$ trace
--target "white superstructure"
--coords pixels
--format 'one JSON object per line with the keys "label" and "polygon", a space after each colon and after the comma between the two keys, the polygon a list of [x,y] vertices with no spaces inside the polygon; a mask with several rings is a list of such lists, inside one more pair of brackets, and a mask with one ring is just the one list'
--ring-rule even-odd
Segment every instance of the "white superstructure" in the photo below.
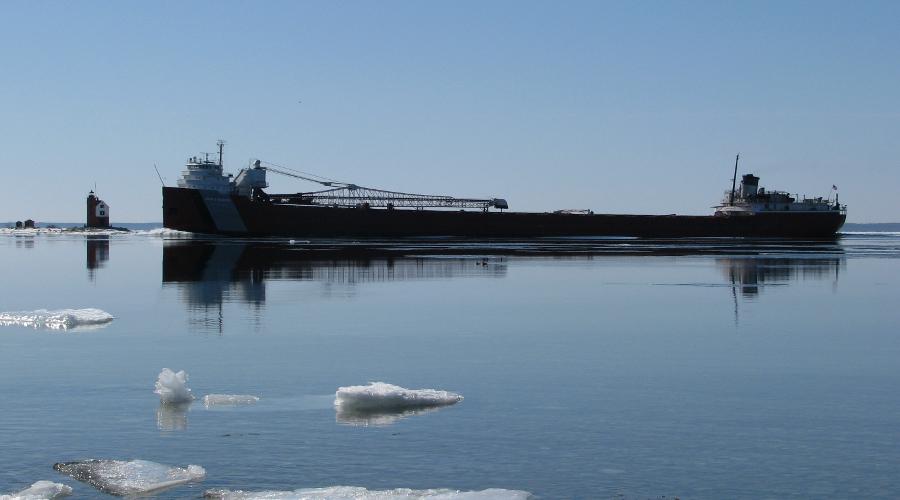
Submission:
{"label": "white superstructure", "polygon": [[834,201],[823,197],[809,198],[805,197],[801,199],[783,191],[768,191],[764,188],[759,187],[759,178],[751,174],[747,174],[742,177],[740,189],[727,191],[721,204],[716,207],[715,215],[750,215],[758,213],[775,212],[813,212],[846,211],[846,207],[840,205],[836,194]]}
{"label": "white superstructure", "polygon": [[218,161],[210,160],[208,152],[203,159],[195,156],[188,159],[181,177],[177,182],[178,187],[208,191],[224,194],[239,194],[243,196],[249,196],[253,188],[267,188],[265,169],[260,167],[258,159],[253,166],[241,170],[236,178],[223,172],[222,158],[224,142],[219,140]]}
{"label": "white superstructure", "polygon": [[178,187],[219,192],[222,193],[231,193],[234,189],[234,184],[230,175],[223,174],[222,165],[206,158],[190,157],[186,163],[186,167],[177,183]]}

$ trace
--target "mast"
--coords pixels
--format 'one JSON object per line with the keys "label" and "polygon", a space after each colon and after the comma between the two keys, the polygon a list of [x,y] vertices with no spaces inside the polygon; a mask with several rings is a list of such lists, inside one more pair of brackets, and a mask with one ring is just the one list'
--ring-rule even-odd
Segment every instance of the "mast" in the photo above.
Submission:
{"label": "mast", "polygon": [[217,141],[218,149],[218,162],[219,166],[223,166],[223,150],[225,142],[225,141],[220,139]]}
{"label": "mast", "polygon": [[730,205],[734,205],[734,200],[736,184],[736,177],[738,165],[739,158],[739,154],[737,154],[736,157],[735,163],[733,180],[731,193],[730,196]]}

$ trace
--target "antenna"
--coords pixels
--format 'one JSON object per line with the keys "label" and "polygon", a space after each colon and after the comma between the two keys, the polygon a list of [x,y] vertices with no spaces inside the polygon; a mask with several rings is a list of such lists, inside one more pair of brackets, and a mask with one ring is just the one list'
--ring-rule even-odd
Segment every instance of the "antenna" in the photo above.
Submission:
{"label": "antenna", "polygon": [[164,188],[165,186],[164,182],[158,170],[156,163],[154,163],[154,168],[160,180]]}
{"label": "antenna", "polygon": [[736,184],[736,177],[738,165],[739,158],[739,154],[737,154],[736,157],[735,163],[733,180],[731,193],[730,196],[730,205],[734,205],[734,200]]}
{"label": "antenna", "polygon": [[221,139],[220,138],[217,142],[218,149],[219,161],[218,162],[220,166],[223,166],[223,150],[225,143],[225,141]]}

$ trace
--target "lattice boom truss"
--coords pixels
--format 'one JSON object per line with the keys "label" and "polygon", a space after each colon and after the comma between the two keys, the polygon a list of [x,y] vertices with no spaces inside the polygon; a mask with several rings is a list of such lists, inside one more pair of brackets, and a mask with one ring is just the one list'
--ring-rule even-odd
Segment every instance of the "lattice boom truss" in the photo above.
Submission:
{"label": "lattice boom truss", "polygon": [[331,188],[325,190],[287,195],[270,195],[270,199],[278,203],[288,203],[311,204],[340,207],[358,207],[362,206],[391,208],[396,207],[431,208],[476,208],[486,211],[490,208],[507,209],[508,205],[505,200],[496,198],[490,199],[460,198],[448,196],[406,193],[365,187],[354,184],[314,177],[310,174],[294,171],[270,163],[264,168],[268,171],[320,184]]}
{"label": "lattice boom truss", "polygon": [[[427,208],[475,208],[485,210],[491,207],[504,209],[508,207],[504,200],[494,199],[457,198],[449,196],[414,194],[382,190],[357,186],[348,186],[325,190],[297,194],[289,197],[289,202],[295,202],[312,203],[320,205],[343,207],[358,207],[366,204],[370,207],[404,207]],[[277,198],[281,195],[272,195]]]}

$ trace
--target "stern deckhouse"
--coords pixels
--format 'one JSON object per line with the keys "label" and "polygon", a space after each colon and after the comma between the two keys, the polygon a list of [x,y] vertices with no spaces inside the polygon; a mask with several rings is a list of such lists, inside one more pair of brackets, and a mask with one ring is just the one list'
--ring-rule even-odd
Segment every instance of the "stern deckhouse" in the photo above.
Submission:
{"label": "stern deckhouse", "polygon": [[[726,191],[722,202],[715,207],[715,216],[734,216],[784,212],[801,213],[839,213],[846,216],[846,205],[841,205],[836,191],[836,186],[831,186],[835,196],[833,200],[829,197],[816,197],[812,198],[793,195],[785,191],[769,190],[759,186],[760,178],[752,174],[744,174],[741,179],[740,188],[736,187],[733,179],[732,191]],[[736,178],[738,154],[735,164],[735,180]]]}

